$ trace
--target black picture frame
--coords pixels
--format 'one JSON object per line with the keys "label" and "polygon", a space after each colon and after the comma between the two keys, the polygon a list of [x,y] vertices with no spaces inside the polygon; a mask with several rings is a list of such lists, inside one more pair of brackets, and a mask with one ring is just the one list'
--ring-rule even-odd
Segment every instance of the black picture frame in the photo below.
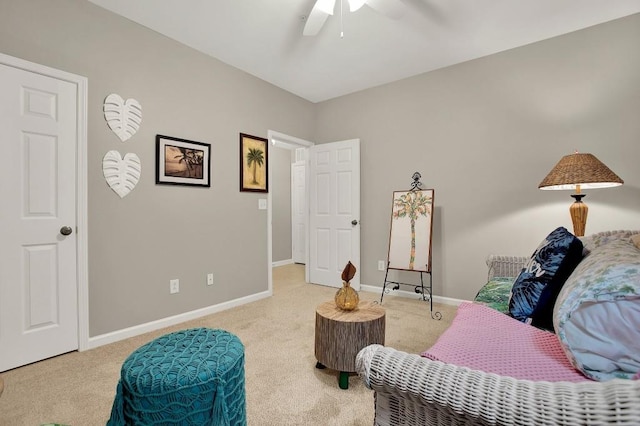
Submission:
{"label": "black picture frame", "polygon": [[240,143],[240,192],[253,192],[268,193],[268,139],[254,136],[243,133],[240,133],[239,141]]}
{"label": "black picture frame", "polygon": [[204,187],[210,187],[211,144],[199,142],[163,135],[156,135],[156,184],[197,186]]}

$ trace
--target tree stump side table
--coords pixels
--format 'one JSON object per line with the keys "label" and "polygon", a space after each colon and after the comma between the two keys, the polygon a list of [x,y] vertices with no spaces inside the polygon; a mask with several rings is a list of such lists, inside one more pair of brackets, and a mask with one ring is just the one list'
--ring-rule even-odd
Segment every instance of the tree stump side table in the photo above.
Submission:
{"label": "tree stump side table", "polygon": [[355,359],[358,352],[363,348],[371,344],[385,344],[385,310],[379,305],[366,301],[361,302],[354,311],[344,311],[338,308],[333,300],[319,305],[316,310],[315,329],[315,356],[318,362],[315,367],[320,368],[328,367],[339,372],[339,387],[347,390],[349,373],[356,372]]}

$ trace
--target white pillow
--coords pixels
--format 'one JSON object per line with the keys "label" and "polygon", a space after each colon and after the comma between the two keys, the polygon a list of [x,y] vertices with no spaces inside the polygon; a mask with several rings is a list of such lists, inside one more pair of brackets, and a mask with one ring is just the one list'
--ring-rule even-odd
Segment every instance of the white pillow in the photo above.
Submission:
{"label": "white pillow", "polygon": [[617,239],[613,239],[593,248],[577,267],[565,283],[557,299],[554,309],[554,326],[564,350],[573,365],[587,376],[596,380],[608,380],[614,378],[631,378],[640,371],[640,249],[636,248],[628,234]]}
{"label": "white pillow", "polygon": [[571,349],[574,356],[579,359],[584,369],[587,370],[615,376],[617,372],[639,372],[640,337],[637,332],[640,328],[640,299],[624,300],[614,302],[586,303],[572,314],[571,320],[566,323],[564,329],[566,340],[571,342]]}

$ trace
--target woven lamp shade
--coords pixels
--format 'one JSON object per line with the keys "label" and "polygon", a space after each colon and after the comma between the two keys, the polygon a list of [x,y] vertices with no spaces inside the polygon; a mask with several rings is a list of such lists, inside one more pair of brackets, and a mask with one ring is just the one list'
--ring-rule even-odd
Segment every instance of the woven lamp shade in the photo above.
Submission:
{"label": "woven lamp shade", "polygon": [[575,193],[571,195],[576,201],[570,207],[570,212],[575,236],[584,236],[588,211],[588,207],[580,200],[586,195],[581,193],[581,189],[604,188],[618,186],[625,182],[592,154],[584,153],[576,153],[563,157],[537,187],[544,190],[557,190],[576,189]]}
{"label": "woven lamp shade", "polygon": [[612,171],[592,154],[584,153],[576,153],[563,157],[549,173],[539,185],[538,188],[545,190],[577,189],[578,184],[583,189],[602,188],[618,186],[624,184],[623,180]]}

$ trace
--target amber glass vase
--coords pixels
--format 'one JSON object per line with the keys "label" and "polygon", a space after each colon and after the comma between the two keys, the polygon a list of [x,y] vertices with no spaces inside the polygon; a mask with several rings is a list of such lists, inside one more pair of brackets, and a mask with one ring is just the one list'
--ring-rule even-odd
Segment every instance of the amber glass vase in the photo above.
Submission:
{"label": "amber glass vase", "polygon": [[335,302],[338,308],[340,309],[349,311],[357,308],[359,301],[359,297],[357,292],[351,287],[349,282],[343,280],[343,285],[336,293],[335,298]]}

